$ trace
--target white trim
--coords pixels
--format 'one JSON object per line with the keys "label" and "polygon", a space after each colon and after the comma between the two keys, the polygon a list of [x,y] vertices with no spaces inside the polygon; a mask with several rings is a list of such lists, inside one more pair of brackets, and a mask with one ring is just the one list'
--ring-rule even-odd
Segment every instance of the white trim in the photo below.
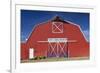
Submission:
{"label": "white trim", "polygon": [[48,38],[48,42],[51,42],[49,43],[54,42],[67,42],[67,38]]}
{"label": "white trim", "polygon": [[[73,43],[78,41],[76,40],[67,40],[67,42],[72,42]],[[39,43],[48,43],[48,41],[36,41]]]}
{"label": "white trim", "polygon": [[27,38],[25,39],[28,39],[22,42],[27,42],[31,36],[32,32],[40,25],[43,25],[48,22],[52,20],[47,20],[47,21],[36,24],[34,26],[32,29],[32,30],[29,34]]}
{"label": "white trim", "polygon": [[[49,50],[52,50],[52,52],[54,52],[55,55],[57,56],[57,54],[54,49],[56,47],[56,43],[54,47],[51,45],[51,43],[49,43],[49,45],[48,45],[49,49],[48,49],[48,52]],[[50,47],[52,48],[50,49]],[[50,45],[50,46],[49,46]],[[50,54],[51,54],[51,53]]]}
{"label": "white trim", "polygon": [[[63,46],[63,48],[59,42],[58,45],[60,46],[61,50],[60,53],[62,51],[65,56],[67,55],[64,51],[65,45],[67,47],[68,46],[66,42],[65,42]],[[67,51],[66,51],[67,53],[69,52]]]}
{"label": "white trim", "polygon": [[84,33],[81,28],[80,25],[74,23],[69,21],[65,20],[67,22],[78,27],[83,35],[83,36],[87,42],[89,42],[84,34]]}
{"label": "white trim", "polygon": [[[24,41],[26,42],[23,41],[22,43],[26,43],[29,39],[32,33],[35,29],[36,28],[40,25],[42,25],[50,21],[52,21],[52,20],[55,16],[54,17],[47,21],[43,22],[39,24],[34,25],[34,26],[28,37],[29,38],[25,38],[28,39]],[[70,25],[74,25],[78,27],[79,27],[80,30],[83,35],[83,36],[87,42],[88,42],[88,41],[85,35],[84,34],[84,33],[79,25],[69,21],[65,20],[64,21],[69,23]],[[64,33],[62,32],[60,32],[60,33]],[[52,33],[54,33],[53,31]],[[58,33],[59,33],[59,32],[58,32]]]}
{"label": "white trim", "polygon": [[[22,41],[22,43],[26,43],[29,39],[32,33],[35,29],[37,27],[40,25],[44,25],[44,24],[49,22],[53,20],[56,16],[56,15],[50,19],[47,20],[47,21],[36,24],[34,26],[32,29],[32,31],[30,32],[28,37],[26,39],[28,40]],[[42,11],[42,10],[41,9],[41,11]]]}
{"label": "white trim", "polygon": [[[50,53],[49,51],[50,55],[53,53],[54,53],[56,57],[60,57],[60,55],[62,52],[64,56],[68,56],[67,55],[64,51],[64,49],[67,44],[66,42],[62,42],[65,44],[62,46],[61,45],[59,42],[55,43],[54,47],[52,46],[50,42],[49,41],[48,48],[49,46],[48,51],[51,50]],[[56,48],[56,53],[54,49]],[[51,47],[51,48],[50,49],[50,47]],[[60,50],[60,51],[59,52],[59,50]]]}

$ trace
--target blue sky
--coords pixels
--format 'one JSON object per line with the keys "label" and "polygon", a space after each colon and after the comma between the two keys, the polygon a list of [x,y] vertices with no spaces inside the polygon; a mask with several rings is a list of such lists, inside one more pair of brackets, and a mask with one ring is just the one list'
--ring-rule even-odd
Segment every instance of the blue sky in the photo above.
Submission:
{"label": "blue sky", "polygon": [[79,25],[84,33],[85,36],[88,41],[89,41],[89,13],[81,13],[77,12],[79,13],[75,12],[63,12],[49,11],[42,11],[28,10],[21,10],[21,41],[25,41],[28,37],[30,33],[31,33],[34,26],[35,25],[39,24],[39,23],[47,21],[51,19],[56,15],[60,16],[62,19],[73,22],[74,23]]}

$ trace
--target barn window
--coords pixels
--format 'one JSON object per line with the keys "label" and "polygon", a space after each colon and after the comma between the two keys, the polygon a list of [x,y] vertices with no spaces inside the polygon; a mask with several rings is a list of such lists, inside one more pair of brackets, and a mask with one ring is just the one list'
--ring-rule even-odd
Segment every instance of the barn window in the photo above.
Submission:
{"label": "barn window", "polygon": [[63,33],[63,23],[61,22],[52,22],[52,33]]}

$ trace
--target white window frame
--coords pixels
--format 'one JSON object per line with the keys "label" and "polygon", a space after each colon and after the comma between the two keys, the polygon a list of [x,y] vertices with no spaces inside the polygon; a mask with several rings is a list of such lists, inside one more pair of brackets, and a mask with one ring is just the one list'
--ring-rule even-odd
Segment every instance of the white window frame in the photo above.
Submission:
{"label": "white window frame", "polygon": [[[63,26],[63,22],[59,22],[55,21],[57,22],[52,22],[52,33],[63,33],[63,29],[64,31]],[[60,30],[58,25],[57,27],[55,23],[61,23],[59,24],[61,27],[61,28]],[[59,32],[55,32],[54,29],[55,31],[54,27],[56,27],[56,29],[59,29]]]}

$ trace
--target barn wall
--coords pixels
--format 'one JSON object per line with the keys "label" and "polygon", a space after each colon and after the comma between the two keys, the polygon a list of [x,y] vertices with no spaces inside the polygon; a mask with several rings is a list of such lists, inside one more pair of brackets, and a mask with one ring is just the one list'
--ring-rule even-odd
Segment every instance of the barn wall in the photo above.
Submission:
{"label": "barn wall", "polygon": [[24,60],[29,58],[29,50],[26,44],[27,43],[21,43],[21,60]]}
{"label": "barn wall", "polygon": [[[68,40],[76,40],[77,42],[72,43],[68,43],[69,58],[70,57],[84,57],[89,56],[89,44],[84,37],[79,27],[78,26],[66,23],[63,24],[64,32],[62,33],[57,34],[53,33],[52,32],[52,28],[51,30],[52,26],[52,22],[46,22],[48,23],[41,24],[36,27],[32,32],[28,39],[27,43],[27,47],[26,44],[21,44],[21,55],[22,59],[28,59],[28,49],[31,48],[29,47],[34,48],[35,52],[34,51],[36,57],[37,56],[46,56],[46,53],[48,49],[48,43],[41,43],[37,41],[47,41],[48,38],[68,38]],[[66,48],[67,50],[67,45]]]}

